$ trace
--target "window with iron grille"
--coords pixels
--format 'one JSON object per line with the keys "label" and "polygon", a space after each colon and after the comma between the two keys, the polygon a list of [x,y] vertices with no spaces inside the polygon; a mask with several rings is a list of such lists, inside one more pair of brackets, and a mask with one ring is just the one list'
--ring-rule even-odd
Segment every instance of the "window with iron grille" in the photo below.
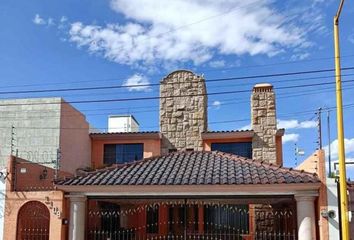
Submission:
{"label": "window with iron grille", "polygon": [[227,143],[212,143],[211,146],[211,150],[214,151],[219,151],[233,154],[248,158],[252,158],[252,143],[250,142],[229,142]]}
{"label": "window with iron grille", "polygon": [[118,164],[130,162],[143,159],[144,144],[140,143],[134,143],[132,144],[105,144],[104,147],[104,164]]}

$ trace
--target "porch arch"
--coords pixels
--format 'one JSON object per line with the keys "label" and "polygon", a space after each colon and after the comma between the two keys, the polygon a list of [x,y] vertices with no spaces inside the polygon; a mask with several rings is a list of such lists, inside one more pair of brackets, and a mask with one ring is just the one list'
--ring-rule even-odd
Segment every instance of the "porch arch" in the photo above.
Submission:
{"label": "porch arch", "polygon": [[46,205],[38,201],[29,201],[22,206],[19,211],[17,219],[17,234],[16,240],[34,239],[49,240],[50,213]]}

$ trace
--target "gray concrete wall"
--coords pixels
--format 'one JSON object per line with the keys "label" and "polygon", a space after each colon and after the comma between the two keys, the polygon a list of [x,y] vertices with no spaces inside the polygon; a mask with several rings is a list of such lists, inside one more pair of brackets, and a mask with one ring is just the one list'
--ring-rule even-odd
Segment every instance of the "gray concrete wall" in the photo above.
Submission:
{"label": "gray concrete wall", "polygon": [[11,153],[11,145],[12,131],[11,129],[14,125],[14,147],[13,145],[14,154],[18,151],[18,156],[33,162],[46,162],[56,160],[56,152],[59,147],[60,125],[60,118],[61,98],[34,98],[30,99],[0,100],[0,166],[6,166],[8,157]]}

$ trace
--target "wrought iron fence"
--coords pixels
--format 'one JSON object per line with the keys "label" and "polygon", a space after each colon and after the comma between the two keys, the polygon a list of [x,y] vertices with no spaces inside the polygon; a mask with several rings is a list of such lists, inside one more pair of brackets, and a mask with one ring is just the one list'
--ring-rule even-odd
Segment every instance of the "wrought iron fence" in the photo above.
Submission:
{"label": "wrought iron fence", "polygon": [[296,240],[296,217],[294,213],[294,209],[290,206],[277,206],[254,204],[239,204],[225,203],[219,201],[188,200],[145,202],[147,203],[139,202],[133,203],[128,201],[124,202],[112,200],[89,200],[87,239],[94,240],[252,240]]}

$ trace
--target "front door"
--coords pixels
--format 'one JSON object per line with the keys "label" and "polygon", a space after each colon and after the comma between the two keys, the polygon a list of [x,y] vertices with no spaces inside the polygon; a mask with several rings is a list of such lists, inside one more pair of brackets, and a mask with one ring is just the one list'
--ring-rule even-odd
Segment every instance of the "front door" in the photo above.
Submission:
{"label": "front door", "polygon": [[17,234],[17,240],[49,240],[49,234],[50,216],[48,208],[44,204],[40,202],[34,201],[30,201],[23,205],[20,210],[18,215]]}

